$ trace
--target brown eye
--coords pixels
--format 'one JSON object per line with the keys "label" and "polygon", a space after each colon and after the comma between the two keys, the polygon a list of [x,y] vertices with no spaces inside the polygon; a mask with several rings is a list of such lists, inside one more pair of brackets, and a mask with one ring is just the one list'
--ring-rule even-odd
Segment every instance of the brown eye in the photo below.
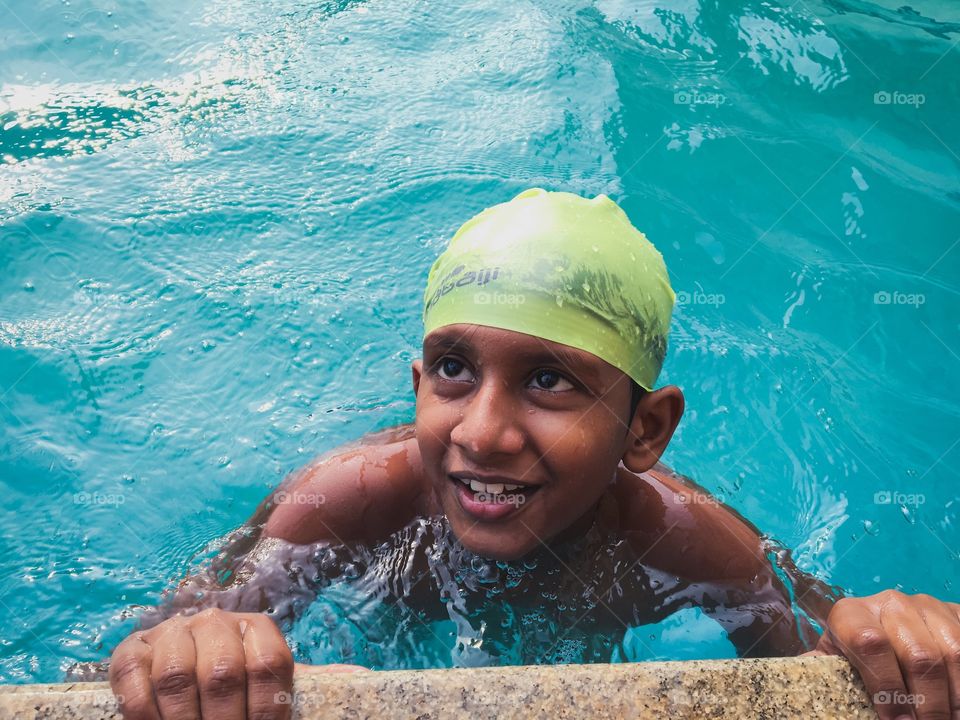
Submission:
{"label": "brown eye", "polygon": [[542,369],[535,372],[531,382],[536,383],[536,389],[552,391],[553,392],[562,392],[573,388],[573,385],[559,373],[555,371],[547,369]]}
{"label": "brown eye", "polygon": [[468,382],[472,381],[472,374],[468,371],[463,363],[453,358],[442,358],[437,365],[437,372],[440,377],[446,380]]}

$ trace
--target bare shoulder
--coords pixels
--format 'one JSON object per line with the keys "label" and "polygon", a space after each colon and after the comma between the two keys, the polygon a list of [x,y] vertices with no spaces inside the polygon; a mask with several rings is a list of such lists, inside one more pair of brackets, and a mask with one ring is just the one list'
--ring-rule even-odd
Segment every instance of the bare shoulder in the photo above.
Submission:
{"label": "bare shoulder", "polygon": [[682,577],[697,581],[720,580],[751,580],[770,571],[760,533],[752,524],[691,480],[659,464],[653,470],[637,475],[621,467],[614,488],[619,525],[646,563]]}
{"label": "bare shoulder", "polygon": [[382,541],[427,509],[428,493],[424,483],[419,451],[413,431],[404,427],[372,435],[325,454],[287,479],[269,499],[269,515],[264,526],[264,535],[302,544],[324,541],[347,543],[354,542],[373,543]]}

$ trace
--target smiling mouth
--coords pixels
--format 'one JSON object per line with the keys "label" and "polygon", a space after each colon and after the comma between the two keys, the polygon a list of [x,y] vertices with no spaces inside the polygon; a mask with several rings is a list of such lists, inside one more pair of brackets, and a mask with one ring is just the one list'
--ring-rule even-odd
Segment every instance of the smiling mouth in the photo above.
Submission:
{"label": "smiling mouth", "polygon": [[448,479],[454,486],[454,492],[462,510],[477,520],[494,521],[506,518],[520,511],[533,495],[539,491],[540,486],[503,483],[486,483],[473,478],[448,475]]}
{"label": "smiling mouth", "polygon": [[476,479],[449,475],[448,478],[454,482],[465,486],[475,493],[489,495],[516,494],[530,495],[540,488],[537,486],[517,484],[499,483],[488,483],[482,482]]}

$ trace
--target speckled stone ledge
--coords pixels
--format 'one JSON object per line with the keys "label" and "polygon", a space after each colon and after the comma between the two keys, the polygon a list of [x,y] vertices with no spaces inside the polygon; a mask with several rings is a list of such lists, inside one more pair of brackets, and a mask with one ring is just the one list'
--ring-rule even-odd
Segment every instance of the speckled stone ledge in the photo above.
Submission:
{"label": "speckled stone ledge", "polygon": [[[447,670],[374,672],[342,674],[299,672],[291,698],[294,718],[305,720],[362,718],[436,720],[461,717],[477,720],[584,718],[668,718],[672,720],[710,718],[877,718],[859,679],[846,661],[835,656],[785,659],[664,662],[606,665],[532,666]],[[75,683],[51,685],[0,686],[0,717],[18,719],[119,718],[113,697],[106,683]]]}

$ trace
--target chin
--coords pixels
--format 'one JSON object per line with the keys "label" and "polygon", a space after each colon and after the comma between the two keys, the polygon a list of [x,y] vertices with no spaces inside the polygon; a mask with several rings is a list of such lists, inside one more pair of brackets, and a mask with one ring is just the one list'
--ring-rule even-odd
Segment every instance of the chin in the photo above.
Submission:
{"label": "chin", "polygon": [[471,521],[452,517],[448,512],[447,516],[452,532],[460,543],[471,552],[479,556],[495,560],[507,561],[518,560],[535,550],[540,544],[536,538],[529,538],[529,532],[523,527],[506,526],[501,528],[482,528]]}
{"label": "chin", "polygon": [[461,544],[472,553],[489,559],[506,561],[517,560],[531,553],[541,545],[540,539],[528,526],[538,527],[538,512],[529,517],[521,511],[519,517],[508,520],[494,521],[479,520],[466,512],[461,506],[448,481],[444,480],[437,489],[440,506],[444,512],[454,535]]}

